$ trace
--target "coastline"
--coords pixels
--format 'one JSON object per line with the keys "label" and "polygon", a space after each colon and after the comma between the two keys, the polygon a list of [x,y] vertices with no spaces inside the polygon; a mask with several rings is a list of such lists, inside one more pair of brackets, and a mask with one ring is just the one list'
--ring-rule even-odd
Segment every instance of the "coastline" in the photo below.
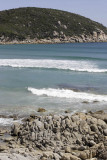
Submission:
{"label": "coastline", "polygon": [[107,113],[104,113],[104,111],[98,111],[96,112],[81,113],[79,112],[72,115],[68,113],[64,115],[41,115],[41,116],[33,114],[28,117],[24,119],[22,124],[16,123],[10,129],[5,127],[0,128],[0,159],[3,160],[5,159],[8,160],[17,158],[17,160],[40,160],[67,160],[87,160],[91,159],[96,160],[107,160]]}
{"label": "coastline", "polygon": [[5,44],[3,45],[8,44],[55,44],[60,43],[58,44],[63,43],[61,44],[66,43],[87,43],[102,42],[107,42],[107,35],[106,35],[103,33],[101,32],[98,36],[98,33],[94,32],[96,33],[95,36],[91,35],[90,36],[82,35],[80,37],[76,36],[72,37],[66,36],[63,38],[56,37],[51,39],[52,38],[48,37],[43,39],[36,39],[38,38],[31,39],[27,38],[27,39],[21,41],[16,39],[12,40],[9,40],[9,36],[8,38],[4,38],[3,40],[0,40],[0,45]]}

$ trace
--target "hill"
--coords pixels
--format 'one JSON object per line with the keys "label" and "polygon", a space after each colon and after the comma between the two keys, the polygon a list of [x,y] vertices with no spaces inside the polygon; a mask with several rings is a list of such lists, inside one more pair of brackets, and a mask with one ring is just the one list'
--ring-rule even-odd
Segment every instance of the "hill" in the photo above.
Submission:
{"label": "hill", "polygon": [[107,41],[107,27],[105,27],[101,24],[84,17],[79,15],[63,11],[51,9],[39,8],[28,7],[26,8],[21,8],[2,11],[0,11],[0,42],[3,43],[51,43],[72,42],[100,42]]}

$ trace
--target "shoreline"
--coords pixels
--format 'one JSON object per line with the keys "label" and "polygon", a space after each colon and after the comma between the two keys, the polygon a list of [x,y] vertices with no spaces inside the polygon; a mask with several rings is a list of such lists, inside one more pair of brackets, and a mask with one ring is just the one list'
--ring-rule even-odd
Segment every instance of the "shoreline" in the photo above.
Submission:
{"label": "shoreline", "polygon": [[82,37],[78,37],[74,36],[76,37],[66,37],[66,39],[62,39],[58,38],[50,39],[51,38],[47,39],[26,39],[22,41],[16,40],[16,39],[11,41],[7,41],[3,40],[5,41],[0,41],[0,45],[13,44],[57,44],[72,43],[96,43],[96,42],[98,43],[103,42],[101,43],[106,42],[107,42],[107,38],[103,39],[104,38],[99,39],[91,37],[89,37],[86,39],[85,39]]}
{"label": "shoreline", "polygon": [[83,113],[79,112],[72,115],[67,114],[63,115],[44,115],[40,116],[35,114],[30,115],[29,117],[25,118],[22,124],[16,123],[10,128],[12,129],[6,128],[0,128],[0,159],[3,160],[5,159],[8,160],[17,158],[17,160],[44,160],[80,160],[107,160],[107,114],[103,111],[93,112]]}

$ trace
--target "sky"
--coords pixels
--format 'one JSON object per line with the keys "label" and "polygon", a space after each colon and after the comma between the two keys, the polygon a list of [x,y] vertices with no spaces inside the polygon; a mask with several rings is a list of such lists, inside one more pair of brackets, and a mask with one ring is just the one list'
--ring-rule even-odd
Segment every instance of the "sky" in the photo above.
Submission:
{"label": "sky", "polygon": [[57,9],[67,11],[74,13],[79,14],[86,17],[91,19],[93,20],[101,23],[107,27],[107,0],[0,0],[0,10],[4,10],[9,9],[23,7],[33,7],[50,8]]}

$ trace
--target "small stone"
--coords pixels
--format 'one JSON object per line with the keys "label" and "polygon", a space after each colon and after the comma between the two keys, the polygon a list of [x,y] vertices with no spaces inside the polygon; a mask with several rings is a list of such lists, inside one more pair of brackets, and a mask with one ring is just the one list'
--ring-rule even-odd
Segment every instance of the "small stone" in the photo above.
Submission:
{"label": "small stone", "polygon": [[82,160],[76,156],[75,156],[71,154],[70,159],[71,160]]}
{"label": "small stone", "polygon": [[81,146],[77,149],[80,151],[84,151],[86,148],[83,146]]}
{"label": "small stone", "polygon": [[[104,111],[102,110],[98,110],[100,111],[97,111],[93,114],[104,114]],[[96,99],[94,102],[98,102]]]}
{"label": "small stone", "polygon": [[89,146],[91,147],[97,144],[92,140],[89,142]]}
{"label": "small stone", "polygon": [[64,150],[65,150],[65,153],[71,153],[71,147],[70,146],[66,146]]}
{"label": "small stone", "polygon": [[107,136],[107,129],[104,129],[104,135]]}
{"label": "small stone", "polygon": [[87,153],[83,151],[84,152],[81,152],[79,156],[82,160],[86,160],[88,157]]}
{"label": "small stone", "polygon": [[47,158],[46,157],[42,157],[41,160],[47,160]]}
{"label": "small stone", "polygon": [[91,130],[91,131],[96,132],[98,131],[98,127],[94,124],[90,126]]}
{"label": "small stone", "polygon": [[35,119],[36,115],[35,114],[31,114],[30,117],[34,119]]}
{"label": "small stone", "polygon": [[55,115],[53,117],[54,120],[59,121],[60,117],[61,116]]}
{"label": "small stone", "polygon": [[38,111],[36,112],[45,112],[47,111],[43,108],[38,108]]}
{"label": "small stone", "polygon": [[105,129],[106,129],[106,124],[103,120],[99,119],[98,120],[98,125]]}
{"label": "small stone", "polygon": [[36,126],[41,130],[45,129],[44,128],[44,124],[40,121],[34,121],[36,122]]}
{"label": "small stone", "polygon": [[73,155],[69,153],[65,153],[61,158],[61,160],[82,160],[76,156]]}
{"label": "small stone", "polygon": [[59,154],[55,153],[54,152],[53,156],[55,160],[60,160],[61,156]]}
{"label": "small stone", "polygon": [[4,142],[7,142],[14,141],[14,138],[10,136],[9,137],[5,137],[4,140]]}
{"label": "small stone", "polygon": [[12,126],[12,134],[13,136],[17,136],[19,131],[19,125],[21,124],[17,123],[13,123],[15,124]]}
{"label": "small stone", "polygon": [[33,131],[31,134],[31,138],[30,138],[33,142],[35,139],[35,133]]}
{"label": "small stone", "polygon": [[0,152],[5,151],[3,150],[7,150],[7,146],[4,144],[0,144]]}
{"label": "small stone", "polygon": [[71,121],[67,118],[66,117],[65,122],[66,126],[69,128],[71,124]]}
{"label": "small stone", "polygon": [[90,103],[88,101],[83,101],[82,103],[86,104]]}
{"label": "small stone", "polygon": [[57,134],[56,132],[55,140],[61,141],[60,140],[60,132],[58,132]]}
{"label": "small stone", "polygon": [[77,144],[81,145],[81,141],[77,139],[76,141],[76,145]]}
{"label": "small stone", "polygon": [[65,113],[70,113],[70,111],[68,110],[66,110]]}
{"label": "small stone", "polygon": [[71,136],[71,133],[65,130],[64,132],[64,136],[67,137],[67,136]]}
{"label": "small stone", "polygon": [[100,101],[94,100],[93,103],[98,103]]}

